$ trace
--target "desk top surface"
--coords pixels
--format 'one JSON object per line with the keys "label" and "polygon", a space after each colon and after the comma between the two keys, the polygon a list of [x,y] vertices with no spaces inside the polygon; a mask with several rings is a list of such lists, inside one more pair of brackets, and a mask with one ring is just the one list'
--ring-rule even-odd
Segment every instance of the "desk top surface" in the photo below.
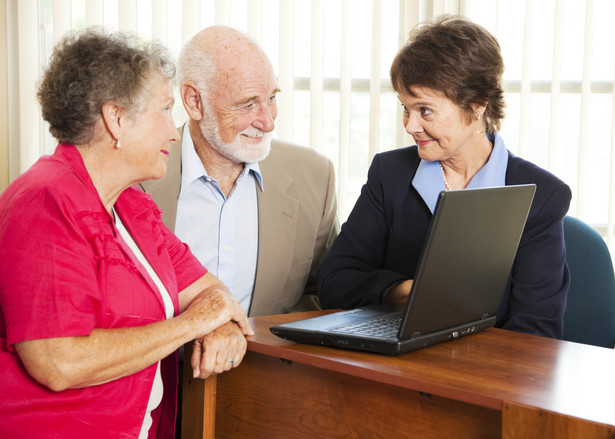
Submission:
{"label": "desk top surface", "polygon": [[568,342],[492,328],[482,332],[394,357],[291,342],[275,337],[268,329],[273,325],[315,316],[324,312],[311,312],[250,318],[256,334],[248,339],[248,350],[300,363],[482,406],[501,410],[504,403],[520,404],[604,424],[615,425],[615,350]]}

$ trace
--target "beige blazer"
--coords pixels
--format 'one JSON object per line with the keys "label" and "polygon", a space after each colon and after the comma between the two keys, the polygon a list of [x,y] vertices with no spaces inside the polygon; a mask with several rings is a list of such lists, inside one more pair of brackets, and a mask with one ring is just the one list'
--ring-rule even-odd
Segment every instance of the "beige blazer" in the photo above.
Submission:
{"label": "beige blazer", "polygon": [[[314,309],[318,309],[317,292],[317,270],[339,231],[335,185],[334,167],[331,161],[312,149],[273,139],[270,153],[267,158],[259,163],[263,179],[263,191],[257,186],[257,195],[259,226],[257,268],[253,296],[249,312],[250,316],[266,315]],[[141,183],[142,189],[149,193],[162,211],[163,222],[174,231],[181,174],[181,141],[172,146],[165,177],[159,180],[152,180]]]}

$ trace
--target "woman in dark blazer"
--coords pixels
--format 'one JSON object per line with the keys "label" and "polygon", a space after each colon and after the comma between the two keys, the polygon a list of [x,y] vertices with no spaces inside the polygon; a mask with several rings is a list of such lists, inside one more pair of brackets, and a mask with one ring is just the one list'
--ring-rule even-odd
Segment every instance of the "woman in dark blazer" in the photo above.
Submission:
{"label": "woman in dark blazer", "polygon": [[561,337],[569,280],[563,236],[563,218],[568,210],[571,194],[569,187],[552,174],[510,153],[497,131],[503,115],[504,102],[501,81],[504,68],[499,45],[494,37],[483,28],[461,17],[444,16],[437,23],[420,25],[413,32],[408,43],[397,55],[391,67],[392,83],[404,110],[403,121],[406,131],[413,136],[416,145],[375,155],[369,171],[368,179],[355,206],[319,272],[319,298],[324,308],[347,308],[380,302],[406,303],[422,247],[439,192],[444,190],[535,183],[537,189],[505,293],[498,312],[497,327],[557,338]]}

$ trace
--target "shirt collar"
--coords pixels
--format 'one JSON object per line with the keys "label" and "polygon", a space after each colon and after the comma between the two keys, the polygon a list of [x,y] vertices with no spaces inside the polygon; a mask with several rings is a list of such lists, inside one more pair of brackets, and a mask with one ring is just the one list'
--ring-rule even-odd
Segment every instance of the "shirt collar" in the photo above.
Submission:
{"label": "shirt collar", "polygon": [[[203,177],[209,177],[204,166],[195,150],[194,143],[189,130],[188,124],[185,124],[183,131],[181,146],[181,161],[182,165],[181,172],[181,183],[180,194],[193,182]],[[250,173],[254,176],[261,190],[264,191],[263,181],[258,162],[244,163],[244,169],[241,175],[246,175]]]}
{"label": "shirt collar", "polygon": [[77,148],[71,144],[63,144],[59,143],[56,147],[52,158],[70,166],[78,177],[92,190],[97,194],[98,193],[85,166],[83,159]]}
{"label": "shirt collar", "polygon": [[[488,137],[494,144],[492,152],[488,161],[475,175],[468,184],[467,188],[474,188],[504,186],[508,160],[508,153],[504,144],[503,140],[499,134],[497,133],[493,136]],[[445,189],[441,168],[438,161],[429,162],[421,159],[412,183],[412,184],[433,214],[438,199],[439,193]]]}

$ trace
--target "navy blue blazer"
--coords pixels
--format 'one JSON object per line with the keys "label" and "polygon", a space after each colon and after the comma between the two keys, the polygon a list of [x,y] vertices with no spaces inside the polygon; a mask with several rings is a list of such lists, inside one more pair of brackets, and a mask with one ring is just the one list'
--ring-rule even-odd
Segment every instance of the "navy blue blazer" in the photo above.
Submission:
{"label": "navy blue blazer", "polygon": [[[361,194],[341,232],[319,270],[319,298],[323,308],[349,308],[380,302],[382,293],[390,287],[402,281],[413,278],[432,214],[412,184],[420,159],[416,146],[376,154],[370,167],[367,182],[362,189]],[[515,156],[509,152],[507,171],[505,180],[507,185],[534,183],[538,186],[512,269],[507,288],[499,308],[496,327],[557,338],[561,338],[569,279],[563,234],[563,219],[568,210],[571,197],[571,188],[552,174],[527,161]]]}

